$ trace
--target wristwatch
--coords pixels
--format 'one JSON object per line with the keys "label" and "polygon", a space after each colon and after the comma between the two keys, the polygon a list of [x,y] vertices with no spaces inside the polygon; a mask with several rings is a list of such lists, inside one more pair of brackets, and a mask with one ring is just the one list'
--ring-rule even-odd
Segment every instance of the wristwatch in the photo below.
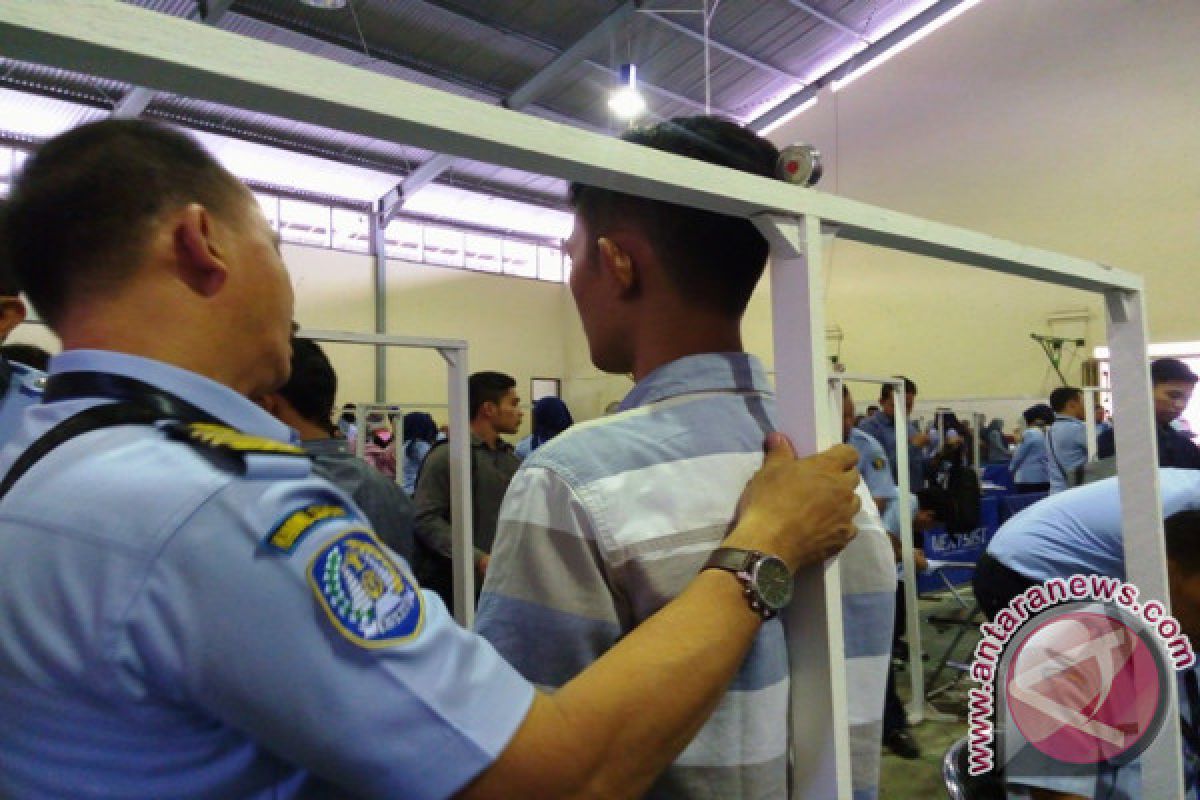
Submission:
{"label": "wristwatch", "polygon": [[702,570],[714,568],[733,572],[743,585],[743,591],[752,610],[762,615],[764,619],[771,619],[791,600],[793,589],[792,577],[785,563],[777,557],[757,551],[728,547],[721,547],[713,551]]}

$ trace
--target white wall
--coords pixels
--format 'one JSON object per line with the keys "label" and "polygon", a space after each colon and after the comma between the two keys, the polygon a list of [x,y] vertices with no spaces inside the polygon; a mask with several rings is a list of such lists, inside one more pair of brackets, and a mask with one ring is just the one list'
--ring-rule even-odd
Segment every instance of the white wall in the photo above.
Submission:
{"label": "white wall", "polygon": [[[1164,341],[1200,339],[1191,287],[1200,241],[1200,162],[1195,144],[1200,125],[1200,75],[1195,54],[1200,4],[1191,0],[988,0],[838,93],[822,92],[818,105],[773,135],[776,142],[811,141],[826,154],[829,169],[819,188],[872,203],[1117,266],[1147,276],[1151,339]],[[846,330],[842,358],[854,372],[907,372],[929,397],[1041,395],[1057,383],[1030,332],[1051,333],[1046,316],[1063,309],[1089,308],[1094,316],[1086,328],[1087,350],[1105,340],[1101,306],[1088,295],[841,242],[835,246],[827,318]],[[1078,364],[1068,377],[1079,380]]]}

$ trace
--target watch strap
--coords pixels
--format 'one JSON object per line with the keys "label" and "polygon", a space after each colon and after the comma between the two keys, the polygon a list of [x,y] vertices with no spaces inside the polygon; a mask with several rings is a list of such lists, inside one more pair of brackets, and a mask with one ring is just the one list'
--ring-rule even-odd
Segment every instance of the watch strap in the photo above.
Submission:
{"label": "watch strap", "polygon": [[718,547],[707,559],[701,570],[720,569],[733,573],[742,585],[743,593],[751,610],[766,620],[776,616],[776,610],[769,607],[764,601],[754,580],[753,569],[756,563],[766,557],[763,552],[730,547]]}

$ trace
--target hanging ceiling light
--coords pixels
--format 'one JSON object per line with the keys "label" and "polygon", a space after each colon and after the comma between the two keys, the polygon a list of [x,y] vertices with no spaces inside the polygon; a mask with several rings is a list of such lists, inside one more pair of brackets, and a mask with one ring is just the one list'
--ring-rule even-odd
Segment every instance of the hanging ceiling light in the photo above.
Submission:
{"label": "hanging ceiling light", "polygon": [[339,10],[347,7],[347,0],[299,0],[303,4],[315,8],[325,10]]}
{"label": "hanging ceiling light", "polygon": [[620,67],[620,84],[611,94],[608,103],[609,108],[618,118],[630,120],[638,116],[647,109],[645,101],[637,88],[636,77],[636,65],[627,62]]}

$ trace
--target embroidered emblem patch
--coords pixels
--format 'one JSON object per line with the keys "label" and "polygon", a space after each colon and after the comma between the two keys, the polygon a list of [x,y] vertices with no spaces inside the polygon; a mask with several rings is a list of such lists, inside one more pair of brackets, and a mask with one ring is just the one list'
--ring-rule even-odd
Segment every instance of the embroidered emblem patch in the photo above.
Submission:
{"label": "embroidered emblem patch", "polygon": [[341,534],[322,547],[314,556],[308,568],[308,578],[318,602],[337,631],[355,645],[367,648],[386,647],[412,639],[419,633],[423,623],[424,611],[422,595],[410,578],[398,567],[372,533],[360,529]]}
{"label": "embroidered emblem patch", "polygon": [[883,457],[878,457],[872,461],[872,465],[874,469],[878,470],[882,470],[886,465],[886,461]]}
{"label": "embroidered emblem patch", "polygon": [[320,523],[327,520],[348,517],[350,512],[342,506],[314,504],[298,510],[284,518],[271,532],[267,538],[267,545],[283,553],[290,553],[303,536]]}

